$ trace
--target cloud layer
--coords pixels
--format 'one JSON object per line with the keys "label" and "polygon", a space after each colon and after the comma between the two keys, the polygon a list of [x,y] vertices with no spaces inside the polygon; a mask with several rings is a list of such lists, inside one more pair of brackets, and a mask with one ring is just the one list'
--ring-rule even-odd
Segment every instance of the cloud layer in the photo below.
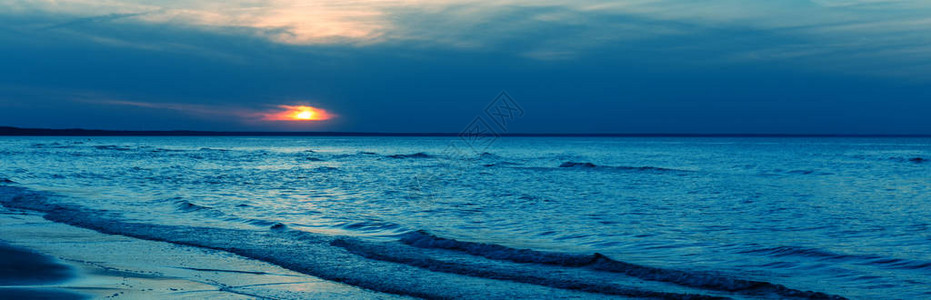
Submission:
{"label": "cloud layer", "polygon": [[[671,0],[610,1],[243,1],[22,1],[0,0],[0,100],[8,125],[102,127],[140,127],[130,119],[116,121],[87,117],[120,109],[166,121],[163,127],[221,129],[319,129],[371,131],[456,131],[478,113],[489,99],[505,88],[527,103],[528,118],[522,131],[599,132],[724,131],[740,130],[781,132],[826,131],[923,131],[930,126],[914,112],[928,107],[931,39],[925,29],[931,22],[931,3],[916,1],[693,1]],[[340,118],[310,127],[242,122],[246,113],[307,101],[340,113]],[[25,116],[50,103],[77,107],[83,114],[64,114],[52,123]],[[209,111],[227,111],[238,120],[210,117]],[[910,107],[886,118],[891,107]],[[104,103],[113,98],[126,103]]]}

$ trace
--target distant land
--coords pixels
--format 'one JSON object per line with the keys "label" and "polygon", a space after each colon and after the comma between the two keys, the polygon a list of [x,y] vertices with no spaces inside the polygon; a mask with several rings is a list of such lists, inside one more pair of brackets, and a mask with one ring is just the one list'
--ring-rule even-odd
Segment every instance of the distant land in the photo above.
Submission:
{"label": "distant land", "polygon": [[[7,127],[0,126],[0,136],[386,136],[409,137],[457,137],[465,134],[459,133],[406,133],[376,132],[326,132],[270,131],[198,131],[180,130],[158,131],[133,131],[82,129],[50,129]],[[503,133],[501,134],[485,134],[479,136],[532,137],[931,137],[931,134],[916,135],[912,134],[765,134],[743,133],[609,133]]]}

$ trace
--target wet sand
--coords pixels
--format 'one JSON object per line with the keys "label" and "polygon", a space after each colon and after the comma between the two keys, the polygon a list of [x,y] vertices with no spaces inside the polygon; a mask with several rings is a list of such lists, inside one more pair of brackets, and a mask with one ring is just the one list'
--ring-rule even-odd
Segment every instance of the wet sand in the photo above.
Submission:
{"label": "wet sand", "polygon": [[59,263],[54,258],[31,251],[29,249],[13,246],[0,241],[0,295],[6,298],[15,299],[83,299],[88,297],[82,294],[50,288],[34,288],[33,286],[49,285],[73,279],[75,275],[73,270],[70,266]]}
{"label": "wet sand", "polygon": [[238,256],[226,252],[98,233],[99,232],[44,220],[38,213],[6,210],[0,206],[0,273],[0,294],[17,299],[56,299],[121,298],[144,299],[170,298],[253,299],[257,298],[298,299],[315,298],[394,299],[403,297],[375,292],[298,273],[267,263]]}

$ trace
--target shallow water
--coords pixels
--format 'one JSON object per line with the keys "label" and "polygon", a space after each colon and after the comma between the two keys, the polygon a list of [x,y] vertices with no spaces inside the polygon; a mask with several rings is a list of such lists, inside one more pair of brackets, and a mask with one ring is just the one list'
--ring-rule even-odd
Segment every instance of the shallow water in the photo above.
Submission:
{"label": "shallow water", "polygon": [[[545,273],[555,268],[572,273],[574,288],[544,274],[531,284],[613,293],[607,287],[631,276],[642,290],[733,297],[766,297],[759,292],[745,292],[733,283],[714,285],[724,278],[778,284],[797,291],[813,291],[853,298],[931,298],[931,189],[927,184],[931,175],[931,159],[931,138],[500,138],[487,149],[471,150],[454,138],[340,137],[154,137],[73,138],[60,137],[4,138],[0,139],[0,177],[49,196],[41,201],[94,210],[99,218],[152,225],[254,231],[297,230],[335,239],[327,245],[365,257],[451,273],[516,281],[503,271],[490,275],[480,272],[516,262],[528,274]],[[408,248],[424,252],[440,265],[417,266]],[[771,297],[800,296],[782,291]]]}

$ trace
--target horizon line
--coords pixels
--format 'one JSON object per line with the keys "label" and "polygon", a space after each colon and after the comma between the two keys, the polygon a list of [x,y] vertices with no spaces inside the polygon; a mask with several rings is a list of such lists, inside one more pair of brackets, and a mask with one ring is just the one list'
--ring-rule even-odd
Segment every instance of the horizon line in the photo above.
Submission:
{"label": "horizon line", "polygon": [[[359,136],[434,137],[457,137],[467,135],[463,133],[426,132],[350,132],[328,131],[212,131],[190,130],[113,130],[73,128],[69,129],[25,128],[6,126],[0,126],[0,136]],[[807,134],[789,133],[493,133],[489,134],[475,134],[471,136],[518,137],[931,137],[931,134],[858,134],[814,133]]]}

